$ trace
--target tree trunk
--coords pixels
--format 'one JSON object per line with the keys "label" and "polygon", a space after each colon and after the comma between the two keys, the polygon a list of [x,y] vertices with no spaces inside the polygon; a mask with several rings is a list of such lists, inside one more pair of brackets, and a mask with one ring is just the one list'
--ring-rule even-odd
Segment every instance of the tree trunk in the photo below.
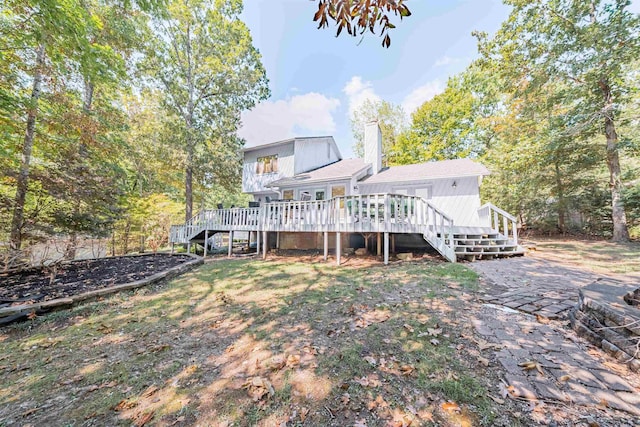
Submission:
{"label": "tree trunk", "polygon": [[32,92],[28,111],[26,131],[23,145],[20,169],[16,185],[16,193],[11,226],[10,247],[13,250],[20,250],[22,243],[22,233],[24,225],[24,208],[28,186],[31,157],[35,135],[35,127],[38,114],[38,106],[41,93],[41,86],[43,70],[45,59],[45,48],[44,44],[40,44],[36,51],[36,61],[34,70]]}
{"label": "tree trunk", "polygon": [[610,179],[609,183],[612,199],[613,241],[618,242],[624,242],[629,241],[629,236],[624,205],[622,198],[622,191],[621,172],[618,149],[618,137],[615,127],[612,96],[610,87],[607,81],[601,80],[599,83],[604,96],[605,108],[604,128],[606,139],[606,152],[607,164],[610,175]]}
{"label": "tree trunk", "polygon": [[188,142],[187,153],[187,162],[185,174],[185,195],[186,209],[185,216],[187,221],[192,217],[193,199],[192,185],[193,183],[193,149]]}
{"label": "tree trunk", "polygon": [[564,192],[563,183],[561,177],[560,169],[557,158],[554,162],[555,172],[556,188],[556,192],[558,199],[557,207],[558,219],[558,227],[559,231],[562,235],[566,235],[566,216],[567,212],[566,205],[566,201],[564,196]]}
{"label": "tree trunk", "polygon": [[[86,122],[81,131],[81,138],[78,149],[79,153],[79,160],[80,164],[75,166],[80,170],[87,166],[83,163],[88,155],[87,143],[95,137],[91,131],[87,131]],[[87,117],[90,115],[92,107],[92,102],[94,90],[94,85],[87,76],[83,76],[83,99],[82,112]],[[68,247],[65,255],[67,259],[72,260],[76,258],[78,234],[76,230],[71,230]],[[80,213],[81,206],[79,199],[74,206],[74,217],[77,218]],[[75,188],[72,194],[76,193]]]}

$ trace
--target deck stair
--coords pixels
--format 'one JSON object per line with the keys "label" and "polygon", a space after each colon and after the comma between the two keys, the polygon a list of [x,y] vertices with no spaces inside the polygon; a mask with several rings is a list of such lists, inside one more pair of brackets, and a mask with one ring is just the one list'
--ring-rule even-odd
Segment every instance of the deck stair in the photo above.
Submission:
{"label": "deck stair", "polygon": [[[490,227],[455,227],[453,234],[453,245],[457,260],[462,260],[471,261],[523,255],[525,250],[511,238],[506,236]],[[445,243],[449,245],[449,237],[445,235]]]}

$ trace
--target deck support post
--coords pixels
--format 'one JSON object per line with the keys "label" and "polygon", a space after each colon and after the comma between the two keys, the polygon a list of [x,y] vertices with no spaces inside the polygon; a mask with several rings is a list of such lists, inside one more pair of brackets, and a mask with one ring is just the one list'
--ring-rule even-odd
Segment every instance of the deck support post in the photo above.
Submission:
{"label": "deck support post", "polygon": [[384,232],[384,263],[386,266],[389,262],[389,232]]}
{"label": "deck support post", "polygon": [[263,259],[266,259],[268,247],[268,233],[265,229],[265,231],[263,231],[263,244],[262,248],[263,252]]}
{"label": "deck support post", "polygon": [[324,261],[326,262],[328,258],[328,232],[326,231],[324,231],[323,236],[323,241],[324,257]]}
{"label": "deck support post", "polygon": [[258,229],[256,232],[256,254],[258,255],[260,254],[261,246],[260,248],[261,243],[260,232]]}
{"label": "deck support post", "polygon": [[233,230],[230,230],[229,232],[228,241],[229,239],[228,246],[228,257],[230,257],[232,256],[233,238]]}
{"label": "deck support post", "polygon": [[382,252],[381,241],[381,234],[379,231],[377,234],[377,256],[381,256]]}
{"label": "deck support post", "polygon": [[204,243],[204,247],[203,258],[205,258],[207,257],[208,247],[209,229],[205,230]]}
{"label": "deck support post", "polygon": [[173,241],[171,244],[171,254],[173,255],[175,251],[175,244]]}
{"label": "deck support post", "polygon": [[338,266],[340,265],[341,261],[341,234],[342,233],[338,232],[336,234],[336,262]]}
{"label": "deck support post", "polygon": [[187,244],[187,253],[190,254],[191,252],[191,244],[190,240]]}
{"label": "deck support post", "polygon": [[395,234],[391,234],[391,253],[396,253],[395,238]]}
{"label": "deck support post", "polygon": [[280,233],[281,232],[277,231],[276,236],[276,249],[280,249]]}

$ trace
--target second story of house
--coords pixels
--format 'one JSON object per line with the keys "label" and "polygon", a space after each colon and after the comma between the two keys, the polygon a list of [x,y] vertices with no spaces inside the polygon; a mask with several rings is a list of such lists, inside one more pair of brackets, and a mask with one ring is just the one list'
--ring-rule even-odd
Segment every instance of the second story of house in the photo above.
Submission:
{"label": "second story of house", "polygon": [[276,180],[293,177],[299,174],[311,171],[339,161],[343,158],[332,136],[323,136],[321,137],[299,137],[254,147],[248,147],[243,150],[244,159],[243,166],[242,186],[243,192],[257,195],[273,195],[273,191],[268,185]]}

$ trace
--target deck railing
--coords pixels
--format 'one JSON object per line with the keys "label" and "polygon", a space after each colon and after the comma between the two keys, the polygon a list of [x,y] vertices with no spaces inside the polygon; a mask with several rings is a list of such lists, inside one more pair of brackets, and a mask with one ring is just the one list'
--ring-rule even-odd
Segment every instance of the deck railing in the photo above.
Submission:
{"label": "deck railing", "polygon": [[478,213],[481,226],[490,227],[497,232],[510,239],[513,245],[518,245],[517,218],[503,210],[490,203],[486,203],[478,209]]}
{"label": "deck railing", "polygon": [[455,259],[453,244],[453,220],[431,203],[417,196],[389,194],[370,194],[366,195],[340,196],[328,200],[318,201],[287,201],[264,203],[259,208],[235,208],[203,211],[181,226],[172,226],[169,241],[176,243],[186,243],[206,230],[227,231],[335,232],[349,232],[372,233],[382,232],[395,233],[419,233],[442,254],[449,259]]}

